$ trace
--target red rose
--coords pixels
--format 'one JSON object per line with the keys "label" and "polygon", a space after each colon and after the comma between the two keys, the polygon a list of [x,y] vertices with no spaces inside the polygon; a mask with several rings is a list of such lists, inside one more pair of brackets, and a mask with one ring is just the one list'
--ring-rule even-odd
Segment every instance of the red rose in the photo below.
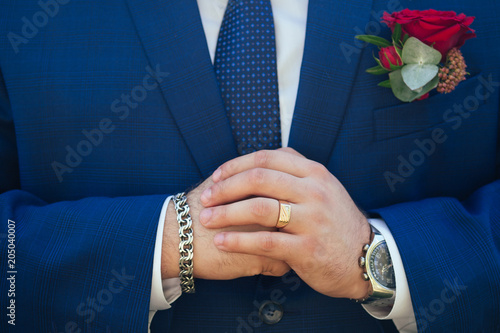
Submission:
{"label": "red rose", "polygon": [[391,64],[396,66],[400,66],[404,64],[396,49],[393,45],[388,47],[384,47],[380,49],[379,54],[379,58],[382,65],[385,69],[390,70],[391,70]]}
{"label": "red rose", "polygon": [[475,18],[473,17],[468,17],[464,14],[457,15],[454,11],[438,11],[431,9],[422,11],[405,9],[391,14],[385,12],[383,16],[383,20],[393,31],[396,23],[401,24],[403,33],[407,34],[418,39],[427,45],[431,45],[442,54],[444,60],[449,50],[453,48],[460,48],[468,39],[476,37],[475,31],[469,28]]}

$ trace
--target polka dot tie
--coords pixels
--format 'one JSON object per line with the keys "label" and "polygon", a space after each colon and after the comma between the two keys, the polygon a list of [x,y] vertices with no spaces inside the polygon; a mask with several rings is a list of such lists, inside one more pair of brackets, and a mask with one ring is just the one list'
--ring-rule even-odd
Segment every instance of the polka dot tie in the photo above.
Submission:
{"label": "polka dot tie", "polygon": [[281,147],[280,113],[279,109],[278,84],[276,66],[276,54],[273,15],[270,0],[229,0],[219,34],[214,66],[227,113],[238,148],[238,152],[242,155],[262,149],[275,149]]}

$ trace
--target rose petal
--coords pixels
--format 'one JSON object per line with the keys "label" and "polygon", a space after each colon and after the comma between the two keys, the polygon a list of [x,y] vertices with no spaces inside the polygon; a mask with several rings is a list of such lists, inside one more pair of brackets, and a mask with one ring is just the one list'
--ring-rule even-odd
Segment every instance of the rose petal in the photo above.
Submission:
{"label": "rose petal", "polygon": [[424,20],[420,20],[419,23],[420,27],[425,30],[438,30],[443,29],[443,25],[438,23],[428,22]]}
{"label": "rose petal", "polygon": [[472,24],[475,19],[475,17],[466,17],[462,22],[462,24],[468,27],[471,23]]}
{"label": "rose petal", "polygon": [[447,53],[450,49],[455,47],[459,48],[464,44],[466,40],[476,37],[473,29],[468,27],[474,21],[475,17],[469,17],[462,13],[458,14],[453,11],[438,11],[434,9],[422,10],[423,11],[406,9],[390,14],[384,12],[384,21],[393,31],[396,23],[402,24],[402,32],[416,38],[429,45],[433,45],[435,49],[441,52],[444,61]]}
{"label": "rose petal", "polygon": [[441,41],[445,41],[450,39],[454,37],[461,29],[460,25],[456,24],[453,26],[451,26],[447,28],[445,28],[439,31],[434,34],[427,37],[427,40],[431,40],[434,42]]}

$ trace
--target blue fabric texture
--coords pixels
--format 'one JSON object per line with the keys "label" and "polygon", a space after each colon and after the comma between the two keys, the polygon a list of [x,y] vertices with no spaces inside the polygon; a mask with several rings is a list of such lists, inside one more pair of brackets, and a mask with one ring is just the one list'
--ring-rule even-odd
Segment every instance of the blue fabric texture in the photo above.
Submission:
{"label": "blue fabric texture", "polygon": [[[154,243],[161,206],[166,196],[189,189],[208,177],[220,164],[239,155],[207,45],[196,0],[23,1],[5,0],[0,2],[0,280],[1,332],[99,332],[145,332],[147,328]],[[361,209],[384,217],[401,252],[420,332],[498,332],[500,328],[500,254],[500,179],[499,91],[500,85],[499,4],[497,0],[346,1],[310,0],[303,62],[289,145],[307,157],[321,163],[341,181]],[[151,332],[385,332],[387,328],[359,306],[344,299],[331,299],[312,290],[292,272],[281,278],[253,277],[227,281],[196,281],[197,294],[180,296],[171,309],[157,313]],[[376,86],[382,78],[364,72],[374,65],[373,55],[378,49],[355,40],[354,35],[366,32],[390,38],[390,30],[378,21],[383,13],[405,8],[450,10],[476,17],[473,27],[479,36],[462,47],[470,75],[452,94],[433,94],[426,100],[409,104],[398,101],[389,89]],[[7,220],[15,221],[16,327],[8,324],[4,313],[9,305]],[[268,299],[280,303],[285,314],[278,324],[263,324],[258,308]]]}
{"label": "blue fabric texture", "polygon": [[281,147],[280,116],[279,106],[274,23],[270,0],[250,1],[229,0],[220,30],[215,59],[215,70],[231,126],[238,148],[238,152],[242,155],[262,149],[275,149]]}

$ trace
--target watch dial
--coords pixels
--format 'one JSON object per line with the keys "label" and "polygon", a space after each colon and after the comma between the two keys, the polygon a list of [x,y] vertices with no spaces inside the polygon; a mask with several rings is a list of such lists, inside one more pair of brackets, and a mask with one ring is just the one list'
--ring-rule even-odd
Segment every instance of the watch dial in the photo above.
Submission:
{"label": "watch dial", "polygon": [[393,266],[391,258],[385,241],[378,245],[373,251],[370,257],[370,269],[373,276],[379,283],[386,287],[391,289],[395,288],[395,278]]}

